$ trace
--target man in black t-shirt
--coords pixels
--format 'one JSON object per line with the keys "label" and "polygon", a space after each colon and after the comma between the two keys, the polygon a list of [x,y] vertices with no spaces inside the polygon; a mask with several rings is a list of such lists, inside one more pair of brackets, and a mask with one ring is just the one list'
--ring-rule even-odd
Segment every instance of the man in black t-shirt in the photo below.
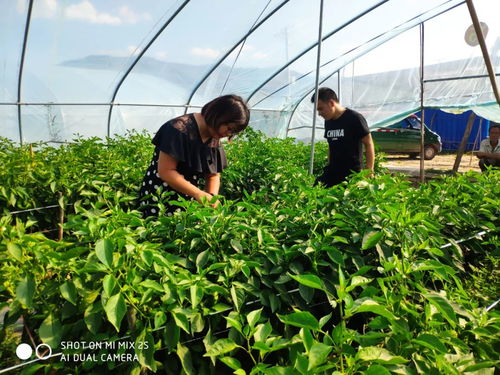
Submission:
{"label": "man in black t-shirt", "polygon": [[[337,94],[330,88],[323,87],[318,90],[317,110],[319,115],[325,119],[325,132],[324,136],[327,140],[329,145],[329,153],[328,164],[324,169],[323,174],[317,178],[316,183],[320,182],[329,187],[340,183],[345,180],[348,175],[361,170],[362,158],[362,144],[365,148],[366,164],[366,169],[370,170],[373,176],[375,154],[373,142],[366,120],[360,113],[340,105],[338,99]],[[311,102],[315,99],[313,94]]]}

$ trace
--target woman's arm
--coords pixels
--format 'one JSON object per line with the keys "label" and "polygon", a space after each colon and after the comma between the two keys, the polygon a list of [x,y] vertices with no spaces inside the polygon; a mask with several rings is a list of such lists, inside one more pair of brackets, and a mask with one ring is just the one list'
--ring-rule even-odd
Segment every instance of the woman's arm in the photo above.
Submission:
{"label": "woman's arm", "polygon": [[202,197],[206,197],[209,201],[212,197],[212,195],[200,189],[189,182],[176,170],[178,161],[164,152],[160,151],[158,163],[158,171],[160,178],[177,191],[193,198],[200,202]]}
{"label": "woman's arm", "polygon": [[220,173],[215,173],[213,174],[206,174],[205,177],[206,183],[205,187],[205,191],[212,195],[216,195],[219,193],[220,185]]}

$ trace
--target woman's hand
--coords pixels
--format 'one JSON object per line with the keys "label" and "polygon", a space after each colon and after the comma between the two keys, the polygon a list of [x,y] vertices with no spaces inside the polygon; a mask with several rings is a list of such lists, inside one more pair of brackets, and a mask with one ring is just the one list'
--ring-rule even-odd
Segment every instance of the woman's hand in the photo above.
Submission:
{"label": "woman's hand", "polygon": [[194,196],[194,197],[199,203],[203,203],[203,201],[210,201],[213,197],[213,195],[207,192],[200,190],[201,191]]}
{"label": "woman's hand", "polygon": [[[208,202],[212,201],[213,195],[205,191],[201,191],[195,198],[199,203],[204,203],[205,199]],[[214,203],[210,203],[213,208],[217,207],[220,203],[219,199],[218,201],[217,199]]]}

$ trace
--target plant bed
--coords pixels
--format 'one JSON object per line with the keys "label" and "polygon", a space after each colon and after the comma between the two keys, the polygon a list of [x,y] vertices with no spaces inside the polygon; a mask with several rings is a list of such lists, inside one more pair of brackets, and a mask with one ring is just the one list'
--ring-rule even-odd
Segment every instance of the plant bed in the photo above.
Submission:
{"label": "plant bed", "polygon": [[[1,304],[10,308],[1,329],[7,329],[22,315],[36,342],[48,344],[59,356],[25,366],[25,371],[68,371],[93,374],[119,372],[137,374],[143,371],[177,374],[261,374],[401,373],[418,374],[494,373],[498,357],[499,314],[495,309],[484,311],[492,301],[469,289],[474,277],[486,278],[486,273],[468,274],[468,259],[487,259],[498,246],[498,173],[447,176],[414,187],[402,176],[380,175],[371,179],[355,175],[349,182],[329,189],[312,186],[313,178],[306,173],[308,148],[288,140],[266,139],[255,133],[227,145],[231,165],[223,176],[224,196],[221,206],[215,209],[189,201],[177,202],[184,209],[170,217],[143,219],[131,204],[135,192],[131,178],[142,173],[130,171],[130,180],[115,181],[113,165],[92,187],[75,177],[70,186],[85,187],[67,194],[76,198],[66,216],[63,241],[55,241],[32,229],[39,224],[7,215],[0,218]],[[143,150],[135,144],[129,147],[149,155],[152,148]],[[89,343],[86,348],[75,348],[76,341]],[[458,243],[482,230],[485,234]],[[475,281],[486,289],[488,284]]]}

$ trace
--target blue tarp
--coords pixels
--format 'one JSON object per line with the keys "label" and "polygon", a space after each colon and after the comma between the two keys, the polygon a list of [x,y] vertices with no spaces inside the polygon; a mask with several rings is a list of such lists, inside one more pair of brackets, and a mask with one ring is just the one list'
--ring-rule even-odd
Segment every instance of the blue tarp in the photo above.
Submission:
{"label": "blue tarp", "polygon": [[[452,114],[436,109],[425,109],[425,122],[429,128],[441,136],[443,150],[453,151],[457,150],[461,142],[471,111],[467,111],[461,114]],[[490,121],[481,117],[476,116],[467,144],[466,150],[478,150],[480,142],[488,136]],[[420,111],[416,115],[421,118]]]}

